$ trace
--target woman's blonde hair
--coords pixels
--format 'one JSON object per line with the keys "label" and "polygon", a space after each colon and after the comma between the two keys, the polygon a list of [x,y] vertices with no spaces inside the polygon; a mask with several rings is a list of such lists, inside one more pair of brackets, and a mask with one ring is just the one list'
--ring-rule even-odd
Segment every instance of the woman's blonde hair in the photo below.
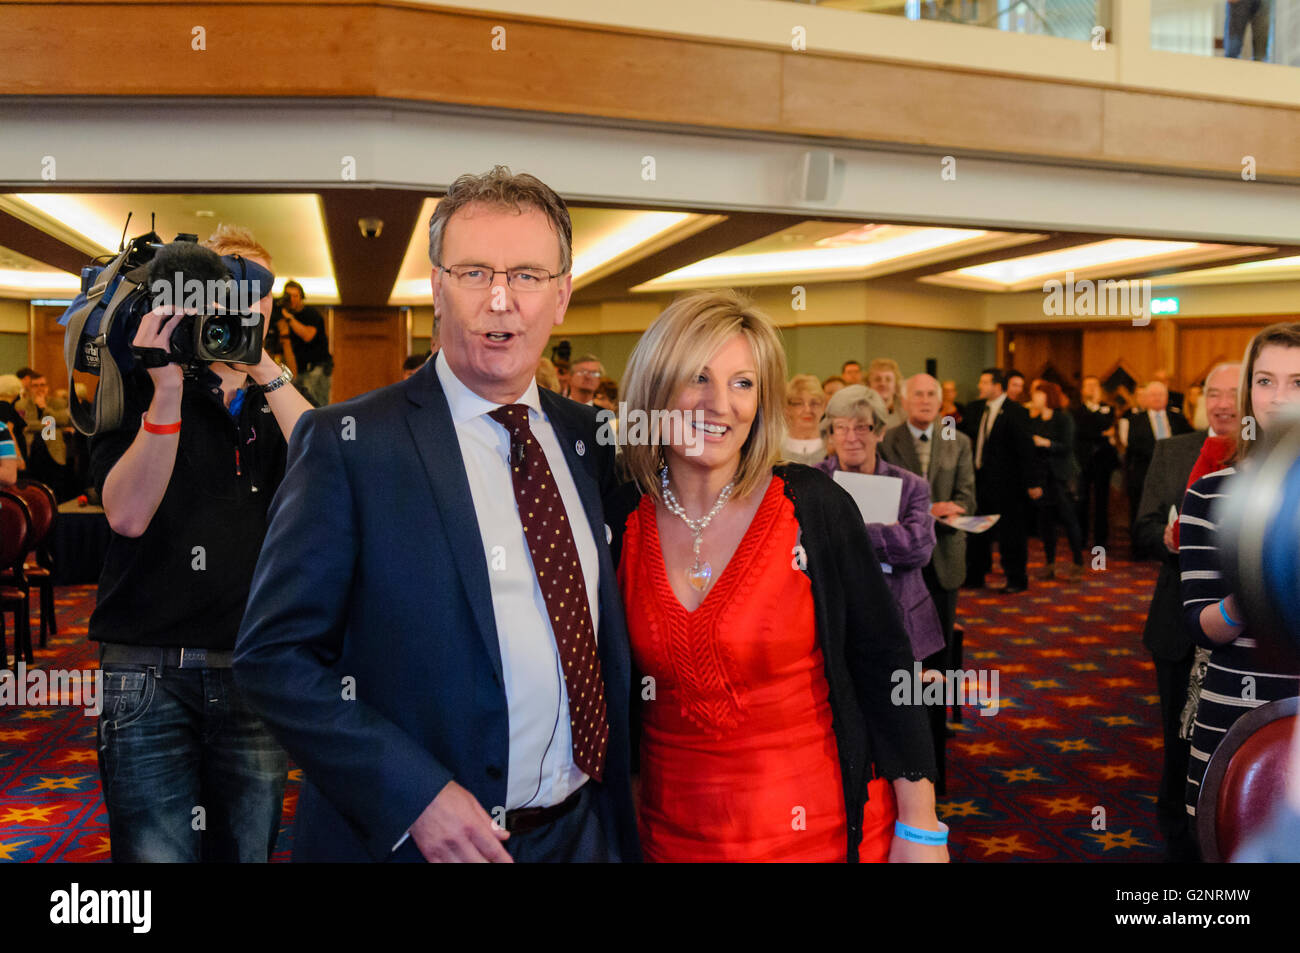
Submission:
{"label": "woman's blonde hair", "polygon": [[787,400],[805,393],[821,399],[824,405],[827,399],[821,381],[813,374],[799,374],[792,377],[786,386],[785,395]]}
{"label": "woman's blonde hair", "polygon": [[877,371],[889,371],[893,373],[894,377],[893,393],[888,400],[887,408],[891,411],[897,409],[903,382],[901,367],[893,358],[876,358],[871,361],[864,376],[864,380],[869,382],[871,374]]}
{"label": "woman's blonde hair", "polygon": [[[758,488],[779,458],[784,429],[783,405],[785,397],[786,360],[779,333],[770,318],[733,290],[695,292],[678,298],[651,323],[631,354],[624,382],[624,397],[629,412],[640,409],[648,414],[670,409],[678,395],[732,336],[741,334],[754,354],[758,407],[749,435],[742,446],[734,496],[741,499]],[[648,442],[624,447],[623,458],[630,475],[647,494],[661,496],[659,469],[663,466],[661,446]],[[660,444],[671,435],[661,431]]]}

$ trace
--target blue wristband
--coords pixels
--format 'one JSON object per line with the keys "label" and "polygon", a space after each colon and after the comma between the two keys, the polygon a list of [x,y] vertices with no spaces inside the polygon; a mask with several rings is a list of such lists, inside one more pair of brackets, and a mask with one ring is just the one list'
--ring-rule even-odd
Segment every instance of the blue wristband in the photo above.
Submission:
{"label": "blue wristband", "polygon": [[1239,628],[1244,626],[1244,622],[1239,622],[1232,619],[1228,614],[1226,610],[1225,603],[1226,600],[1220,600],[1219,605],[1220,611],[1223,618],[1228,625],[1234,628]]}
{"label": "blue wristband", "polygon": [[939,846],[947,843],[949,830],[946,824],[939,822],[940,830],[934,831],[915,828],[896,820],[894,830],[894,835],[905,840],[926,845]]}

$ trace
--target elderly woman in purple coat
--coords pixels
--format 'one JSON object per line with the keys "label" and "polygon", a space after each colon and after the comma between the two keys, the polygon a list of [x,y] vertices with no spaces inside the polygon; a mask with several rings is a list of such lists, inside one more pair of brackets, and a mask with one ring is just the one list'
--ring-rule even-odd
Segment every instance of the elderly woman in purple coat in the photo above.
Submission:
{"label": "elderly woman in purple coat", "polygon": [[915,659],[921,660],[945,646],[942,626],[922,576],[922,568],[928,564],[937,541],[928,482],[916,474],[880,459],[876,449],[885,432],[887,412],[880,395],[866,387],[856,384],[839,390],[829,401],[821,425],[822,436],[828,441],[828,456],[815,466],[830,475],[839,470],[899,478],[903,481],[897,522],[866,524],[866,528],[905,623]]}

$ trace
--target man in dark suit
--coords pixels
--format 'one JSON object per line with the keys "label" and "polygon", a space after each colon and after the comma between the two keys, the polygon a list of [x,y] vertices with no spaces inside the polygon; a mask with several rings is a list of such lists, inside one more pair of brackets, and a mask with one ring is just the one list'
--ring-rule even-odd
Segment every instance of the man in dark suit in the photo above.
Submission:
{"label": "man in dark suit", "polygon": [[1120,422],[1121,438],[1126,447],[1125,467],[1130,506],[1130,529],[1135,524],[1146,475],[1151,463],[1157,441],[1173,436],[1190,433],[1192,428],[1182,413],[1168,405],[1168,393],[1164,384],[1153,380],[1145,386],[1145,410],[1129,414]]}
{"label": "man in dark suit", "polygon": [[973,446],[978,514],[1001,514],[998,523],[985,533],[971,534],[967,541],[967,569],[965,585],[970,588],[981,588],[992,566],[991,543],[998,541],[1002,567],[1007,577],[1006,593],[1016,593],[1027,589],[1027,532],[1025,522],[1025,498],[1038,499],[1043,494],[1043,478],[1039,461],[1032,442],[1027,410],[1007,398],[1004,388],[1005,378],[1001,369],[994,367],[982,371],[978,383],[980,399],[971,403],[965,414],[966,432]]}
{"label": "man in dark suit", "polygon": [[[879,449],[884,459],[928,479],[931,493],[931,515],[938,520],[946,516],[973,514],[976,507],[973,453],[969,437],[938,419],[942,398],[941,384],[929,374],[916,374],[904,383],[902,406],[905,422],[887,431]],[[925,668],[946,671],[953,669],[953,632],[958,591],[966,572],[966,533],[941,522],[936,523],[936,544],[930,561],[921,572],[939,615],[944,634],[944,648],[922,661]],[[942,795],[946,786],[944,750],[946,733],[944,706],[933,706],[931,724],[940,773],[937,789]]]}
{"label": "man in dark suit", "polygon": [[[1196,860],[1198,855],[1184,800],[1190,743],[1179,737],[1179,721],[1186,699],[1195,643],[1182,625],[1179,560],[1169,516],[1171,508],[1181,509],[1190,476],[1208,434],[1201,430],[1157,442],[1146,478],[1134,532],[1134,545],[1139,555],[1160,560],[1161,566],[1144,628],[1143,643],[1153,656],[1160,701],[1164,751],[1162,776],[1157,797],[1157,821],[1166,840],[1167,859],[1176,862]],[[1237,400],[1240,364],[1223,364],[1215,368],[1206,380],[1207,409],[1214,432],[1220,435],[1236,433],[1240,422]]]}
{"label": "man in dark suit", "polygon": [[1112,475],[1118,464],[1118,456],[1112,441],[1115,432],[1116,418],[1115,408],[1101,401],[1103,396],[1099,379],[1093,375],[1082,380],[1080,404],[1072,409],[1076,423],[1075,450],[1080,469],[1080,495],[1078,509],[1080,527],[1086,549],[1091,515],[1093,545],[1109,546],[1109,514]]}
{"label": "man in dark suit", "polygon": [[295,842],[295,860],[506,861],[636,860],[639,854],[630,788],[630,659],[626,631],[601,508],[602,494],[613,488],[614,448],[597,441],[597,413],[537,387],[533,376],[552,329],[561,322],[571,293],[571,223],[563,201],[539,180],[500,168],[456,180],[429,222],[432,289],[441,324],[441,350],[408,380],[306,415],[294,435],[285,481],[275,500],[235,655],[238,683],[305,774]]}

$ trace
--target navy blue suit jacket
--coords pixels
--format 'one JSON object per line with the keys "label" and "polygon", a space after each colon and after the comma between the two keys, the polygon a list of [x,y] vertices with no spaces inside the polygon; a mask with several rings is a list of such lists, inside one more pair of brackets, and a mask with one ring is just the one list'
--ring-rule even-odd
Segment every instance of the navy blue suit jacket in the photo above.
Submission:
{"label": "navy blue suit jacket", "polygon": [[[295,861],[422,860],[410,838],[394,853],[392,847],[451,779],[471,792],[489,813],[506,802],[509,735],[508,710],[487,565],[467,477],[446,398],[431,360],[408,380],[303,415],[292,436],[285,478],[276,495],[235,651],[234,672],[238,687],[305,774],[295,833]],[[608,837],[626,860],[640,859],[631,794],[629,733],[630,657],[623,609],[607,541],[601,500],[614,486],[614,449],[597,443],[596,411],[542,389],[541,400],[565,456],[595,537],[600,565],[598,650],[604,676],[610,732],[605,779],[593,784],[594,804]]]}

